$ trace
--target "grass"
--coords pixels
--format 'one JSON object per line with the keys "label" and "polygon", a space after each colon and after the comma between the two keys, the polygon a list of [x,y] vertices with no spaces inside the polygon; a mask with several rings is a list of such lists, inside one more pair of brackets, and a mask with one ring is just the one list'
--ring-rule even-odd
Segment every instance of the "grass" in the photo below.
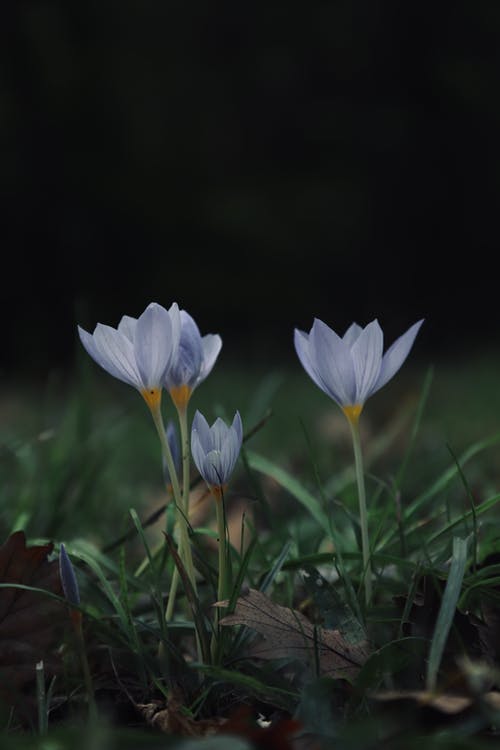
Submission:
{"label": "grass", "polygon": [[[0,712],[2,748],[207,748],[263,747],[275,725],[282,739],[292,719],[300,722],[302,737],[288,746],[306,748],[306,736],[319,748],[469,748],[493,747],[498,737],[500,540],[500,408],[497,384],[500,360],[481,352],[472,360],[406,365],[396,378],[369,401],[361,420],[373,569],[373,598],[365,605],[355,474],[348,426],[339,409],[295,365],[268,373],[220,363],[193,397],[190,414],[198,407],[211,421],[217,414],[228,420],[239,408],[248,436],[234,477],[225,494],[225,523],[231,544],[228,560],[229,605],[220,614],[239,613],[238,600],[249,588],[266,594],[275,610],[260,613],[256,627],[217,626],[212,605],[216,599],[218,560],[214,506],[193,470],[192,491],[197,508],[191,540],[198,577],[198,595],[191,589],[178,559],[181,581],[174,620],[165,623],[165,605],[175,561],[174,527],[171,506],[163,513],[166,497],[159,445],[150,416],[135,392],[83,361],[73,376],[54,373],[46,383],[6,383],[0,397],[1,539],[22,528],[31,546],[51,542],[65,544],[75,567],[80,587],[84,647],[91,680],[82,673],[81,643],[73,631],[67,605],[62,606],[60,639],[51,645],[63,667],[36,672],[21,690],[22,711],[8,691]],[[266,730],[237,716],[243,705],[275,722]],[[347,679],[332,663],[338,650],[359,665]],[[276,643],[264,624],[271,615],[288,623]],[[257,657],[258,632],[267,637],[274,659]],[[238,739],[219,733],[221,722],[228,719]],[[94,699],[98,718],[89,722],[88,710]],[[5,663],[0,620],[0,667]]]}

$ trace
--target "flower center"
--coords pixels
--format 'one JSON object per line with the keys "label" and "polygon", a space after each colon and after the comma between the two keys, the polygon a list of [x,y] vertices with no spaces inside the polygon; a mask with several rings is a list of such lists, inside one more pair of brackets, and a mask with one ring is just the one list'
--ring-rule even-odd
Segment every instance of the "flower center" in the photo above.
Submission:
{"label": "flower center", "polygon": [[351,424],[355,425],[358,421],[364,404],[354,404],[352,405],[346,405],[342,407],[343,412]]}
{"label": "flower center", "polygon": [[149,407],[152,411],[158,409],[160,405],[162,393],[162,388],[149,388],[147,389],[142,389],[141,394]]}
{"label": "flower center", "polygon": [[172,400],[177,409],[182,410],[186,409],[188,403],[192,392],[192,389],[186,384],[178,386],[172,386],[169,390]]}

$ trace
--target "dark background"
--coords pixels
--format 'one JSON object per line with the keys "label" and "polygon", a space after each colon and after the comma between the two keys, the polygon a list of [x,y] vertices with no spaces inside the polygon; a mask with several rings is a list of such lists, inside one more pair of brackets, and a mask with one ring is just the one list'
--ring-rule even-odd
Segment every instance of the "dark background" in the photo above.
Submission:
{"label": "dark background", "polygon": [[175,300],[195,316],[203,332],[221,332],[227,351],[247,362],[293,356],[292,328],[309,328],[316,315],[340,332],[354,319],[363,324],[377,316],[391,340],[421,316],[427,319],[418,341],[421,355],[500,346],[498,247],[498,210],[500,190],[500,3],[496,0],[421,2],[209,2],[205,0],[33,2],[18,1],[1,11],[0,134],[1,144],[2,376],[24,371],[39,377],[52,367],[72,367],[77,347],[76,322],[91,330],[98,321],[116,325],[123,312],[137,316],[152,299],[168,306]]}

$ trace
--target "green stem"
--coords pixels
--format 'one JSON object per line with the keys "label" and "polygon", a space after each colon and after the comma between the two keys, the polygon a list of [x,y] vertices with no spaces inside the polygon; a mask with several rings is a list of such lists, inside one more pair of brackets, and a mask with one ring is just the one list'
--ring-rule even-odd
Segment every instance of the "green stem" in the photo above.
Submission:
{"label": "green stem", "polygon": [[[176,509],[177,519],[180,531],[180,535],[179,552],[182,553],[182,560],[185,566],[193,588],[196,593],[196,584],[194,572],[194,568],[190,551],[187,520],[183,508],[183,501],[175,467],[171,451],[166,436],[160,409],[159,407],[150,409],[157,431],[162,449],[170,476]],[[175,579],[173,575],[171,588]]]}
{"label": "green stem", "polygon": [[371,573],[370,552],[368,529],[368,521],[362,452],[360,436],[358,415],[354,416],[346,415],[348,419],[351,430],[355,462],[355,468],[358,491],[359,513],[361,531],[363,566],[363,580],[365,591],[365,598],[366,604],[369,604],[372,596]]}
{"label": "green stem", "polygon": [[[170,587],[166,611],[165,612],[165,618],[166,622],[170,622],[173,616],[173,614],[178,586],[180,579],[179,571],[176,566],[173,571]],[[182,560],[182,548],[180,543],[179,546],[179,554]]]}
{"label": "green stem", "polygon": [[[227,554],[226,541],[226,534],[224,512],[224,507],[222,494],[212,490],[212,493],[215,499],[218,536],[218,591],[217,595],[218,601],[224,600],[226,592],[226,558]],[[220,608],[216,608],[216,619],[214,632],[212,636],[211,647],[211,651],[212,659],[215,660],[219,630]]]}
{"label": "green stem", "polygon": [[182,494],[183,500],[183,508],[186,518],[189,518],[190,481],[190,451],[187,414],[187,407],[182,408],[177,408],[180,428],[182,452],[182,460],[183,482]]}
{"label": "green stem", "polygon": [[36,686],[38,714],[38,730],[40,736],[46,735],[48,730],[48,717],[46,691],[45,682],[44,664],[43,660],[36,663],[35,669],[36,673]]}
{"label": "green stem", "polygon": [[79,654],[87,697],[89,716],[90,721],[95,722],[97,718],[97,709],[95,701],[93,684],[87,657],[85,642],[83,632],[81,613],[76,610],[72,612],[72,619],[77,639],[77,646]]}
{"label": "green stem", "polygon": [[222,497],[216,498],[216,516],[219,541],[218,556],[218,601],[222,601],[226,594],[226,535],[224,519],[224,509]]}

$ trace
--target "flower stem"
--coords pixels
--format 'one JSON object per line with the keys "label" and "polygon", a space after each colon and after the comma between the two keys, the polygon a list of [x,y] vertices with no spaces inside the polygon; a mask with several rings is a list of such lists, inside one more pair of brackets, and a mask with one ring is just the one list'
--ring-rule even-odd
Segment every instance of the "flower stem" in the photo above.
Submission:
{"label": "flower stem", "polygon": [[[170,476],[177,514],[177,520],[179,525],[180,533],[179,553],[186,569],[193,588],[196,593],[196,584],[192,559],[190,549],[188,533],[187,518],[184,511],[184,505],[179,483],[172,455],[166,436],[160,409],[159,405],[155,408],[150,408],[153,419],[159,436],[160,442]],[[174,579],[173,575],[171,586],[172,589]]]}
{"label": "flower stem", "polygon": [[358,491],[359,513],[361,531],[363,566],[363,580],[365,591],[365,601],[368,606],[372,596],[371,573],[370,550],[368,530],[368,521],[364,475],[359,425],[359,412],[347,412],[346,409],[345,413],[349,423],[351,430],[355,462],[355,468]]}
{"label": "flower stem", "polygon": [[187,407],[178,407],[177,409],[179,421],[182,451],[183,489],[182,487],[183,508],[186,518],[189,518],[190,483],[190,452],[188,428],[187,413]]}
{"label": "flower stem", "polygon": [[[218,601],[224,600],[226,593],[226,559],[227,555],[225,522],[224,513],[224,506],[222,493],[215,488],[211,488],[216,504],[216,513],[218,536],[219,540],[218,549],[218,590],[217,595]],[[212,637],[211,646],[211,651],[212,659],[215,659],[217,647],[217,639],[219,628],[220,611],[218,607],[216,610],[216,626]]]}
{"label": "flower stem", "polygon": [[71,618],[77,641],[77,647],[79,654],[82,671],[88,704],[88,715],[90,721],[95,722],[97,718],[97,709],[95,701],[94,691],[92,679],[88,662],[85,641],[83,632],[82,617],[81,612],[76,610],[71,610]]}

